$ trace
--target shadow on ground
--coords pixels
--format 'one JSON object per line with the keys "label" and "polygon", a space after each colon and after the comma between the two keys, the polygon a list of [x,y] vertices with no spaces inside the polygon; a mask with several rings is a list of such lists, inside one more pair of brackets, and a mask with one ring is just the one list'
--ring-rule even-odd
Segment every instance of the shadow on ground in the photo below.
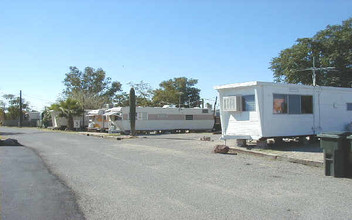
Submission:
{"label": "shadow on ground", "polygon": [[323,151],[320,147],[319,142],[303,145],[299,143],[295,142],[285,142],[279,145],[275,144],[270,146],[269,147],[268,149],[277,150],[275,151],[280,151],[301,152],[320,153],[324,152]]}
{"label": "shadow on ground", "polygon": [[17,132],[0,132],[0,135],[5,136],[17,135],[21,135],[25,133]]}

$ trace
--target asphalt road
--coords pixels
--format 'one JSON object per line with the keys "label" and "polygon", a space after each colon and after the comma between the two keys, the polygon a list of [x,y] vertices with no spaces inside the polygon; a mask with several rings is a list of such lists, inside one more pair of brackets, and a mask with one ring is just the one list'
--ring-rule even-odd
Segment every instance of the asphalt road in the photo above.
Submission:
{"label": "asphalt road", "polygon": [[[324,177],[323,169],[247,155],[223,155],[210,153],[215,143],[196,140],[193,135],[161,135],[118,141],[67,133],[51,132],[34,129],[1,128],[2,135],[18,139],[20,143],[37,152],[48,168],[64,184],[73,191],[80,209],[87,219],[347,219],[352,217],[352,179]],[[2,174],[2,179],[8,179],[7,173]],[[3,210],[6,204],[2,203]],[[28,196],[23,194],[24,199]]]}
{"label": "asphalt road", "polygon": [[72,219],[85,219],[77,204],[73,192],[60,181],[56,176],[51,174],[43,162],[32,150],[22,146],[0,146],[1,198],[1,219],[7,220],[28,219],[45,220],[49,219],[53,220]]}

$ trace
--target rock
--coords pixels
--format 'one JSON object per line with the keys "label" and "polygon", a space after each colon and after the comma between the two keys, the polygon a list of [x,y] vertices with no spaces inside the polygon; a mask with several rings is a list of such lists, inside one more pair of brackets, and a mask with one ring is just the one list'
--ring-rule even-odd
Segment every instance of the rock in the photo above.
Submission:
{"label": "rock", "polygon": [[204,136],[199,139],[202,141],[211,141],[211,138],[206,136]]}
{"label": "rock", "polygon": [[1,146],[23,146],[15,139],[8,139],[4,140],[1,140],[0,143]]}
{"label": "rock", "polygon": [[225,145],[216,145],[213,152],[216,153],[220,153],[224,154],[228,153],[229,149],[229,147]]}

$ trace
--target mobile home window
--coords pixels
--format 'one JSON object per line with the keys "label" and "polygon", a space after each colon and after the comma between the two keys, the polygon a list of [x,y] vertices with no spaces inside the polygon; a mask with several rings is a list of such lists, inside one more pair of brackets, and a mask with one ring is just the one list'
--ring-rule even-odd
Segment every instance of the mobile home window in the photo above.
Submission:
{"label": "mobile home window", "polygon": [[312,114],[313,112],[313,97],[311,96],[301,96],[301,113],[304,114]]}
{"label": "mobile home window", "polygon": [[288,108],[289,114],[301,114],[301,97],[298,95],[289,95],[288,98]]}
{"label": "mobile home window", "polygon": [[287,95],[279,94],[274,94],[273,97],[273,113],[278,114],[286,114],[287,112]]}
{"label": "mobile home window", "polygon": [[165,114],[158,114],[157,117],[159,119],[166,119],[167,117],[167,115]]}
{"label": "mobile home window", "polygon": [[352,103],[347,103],[347,111],[352,111]]}
{"label": "mobile home window", "polygon": [[311,96],[294,95],[278,94],[274,94],[273,97],[273,113],[278,114],[312,114],[313,112],[313,97]]}
{"label": "mobile home window", "polygon": [[208,113],[208,109],[204,109],[203,108],[202,113]]}
{"label": "mobile home window", "polygon": [[186,120],[193,120],[193,115],[186,115]]}
{"label": "mobile home window", "polygon": [[242,103],[243,111],[255,111],[255,96],[253,95],[244,95],[246,96],[242,96]]}

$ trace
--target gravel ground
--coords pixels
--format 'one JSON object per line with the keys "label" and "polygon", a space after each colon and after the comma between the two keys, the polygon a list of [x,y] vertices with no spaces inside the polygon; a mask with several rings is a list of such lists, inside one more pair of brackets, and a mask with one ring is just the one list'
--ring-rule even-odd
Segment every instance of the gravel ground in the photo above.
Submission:
{"label": "gravel ground", "polygon": [[167,135],[157,135],[117,141],[113,140],[66,133],[48,132],[31,129],[0,128],[0,132],[4,132],[19,140],[21,144],[36,150],[52,172],[74,191],[79,205],[87,219],[277,219],[345,219],[352,216],[352,180],[328,177],[323,176],[323,169],[247,155],[223,155],[210,153],[217,142],[198,141],[193,134]]}

